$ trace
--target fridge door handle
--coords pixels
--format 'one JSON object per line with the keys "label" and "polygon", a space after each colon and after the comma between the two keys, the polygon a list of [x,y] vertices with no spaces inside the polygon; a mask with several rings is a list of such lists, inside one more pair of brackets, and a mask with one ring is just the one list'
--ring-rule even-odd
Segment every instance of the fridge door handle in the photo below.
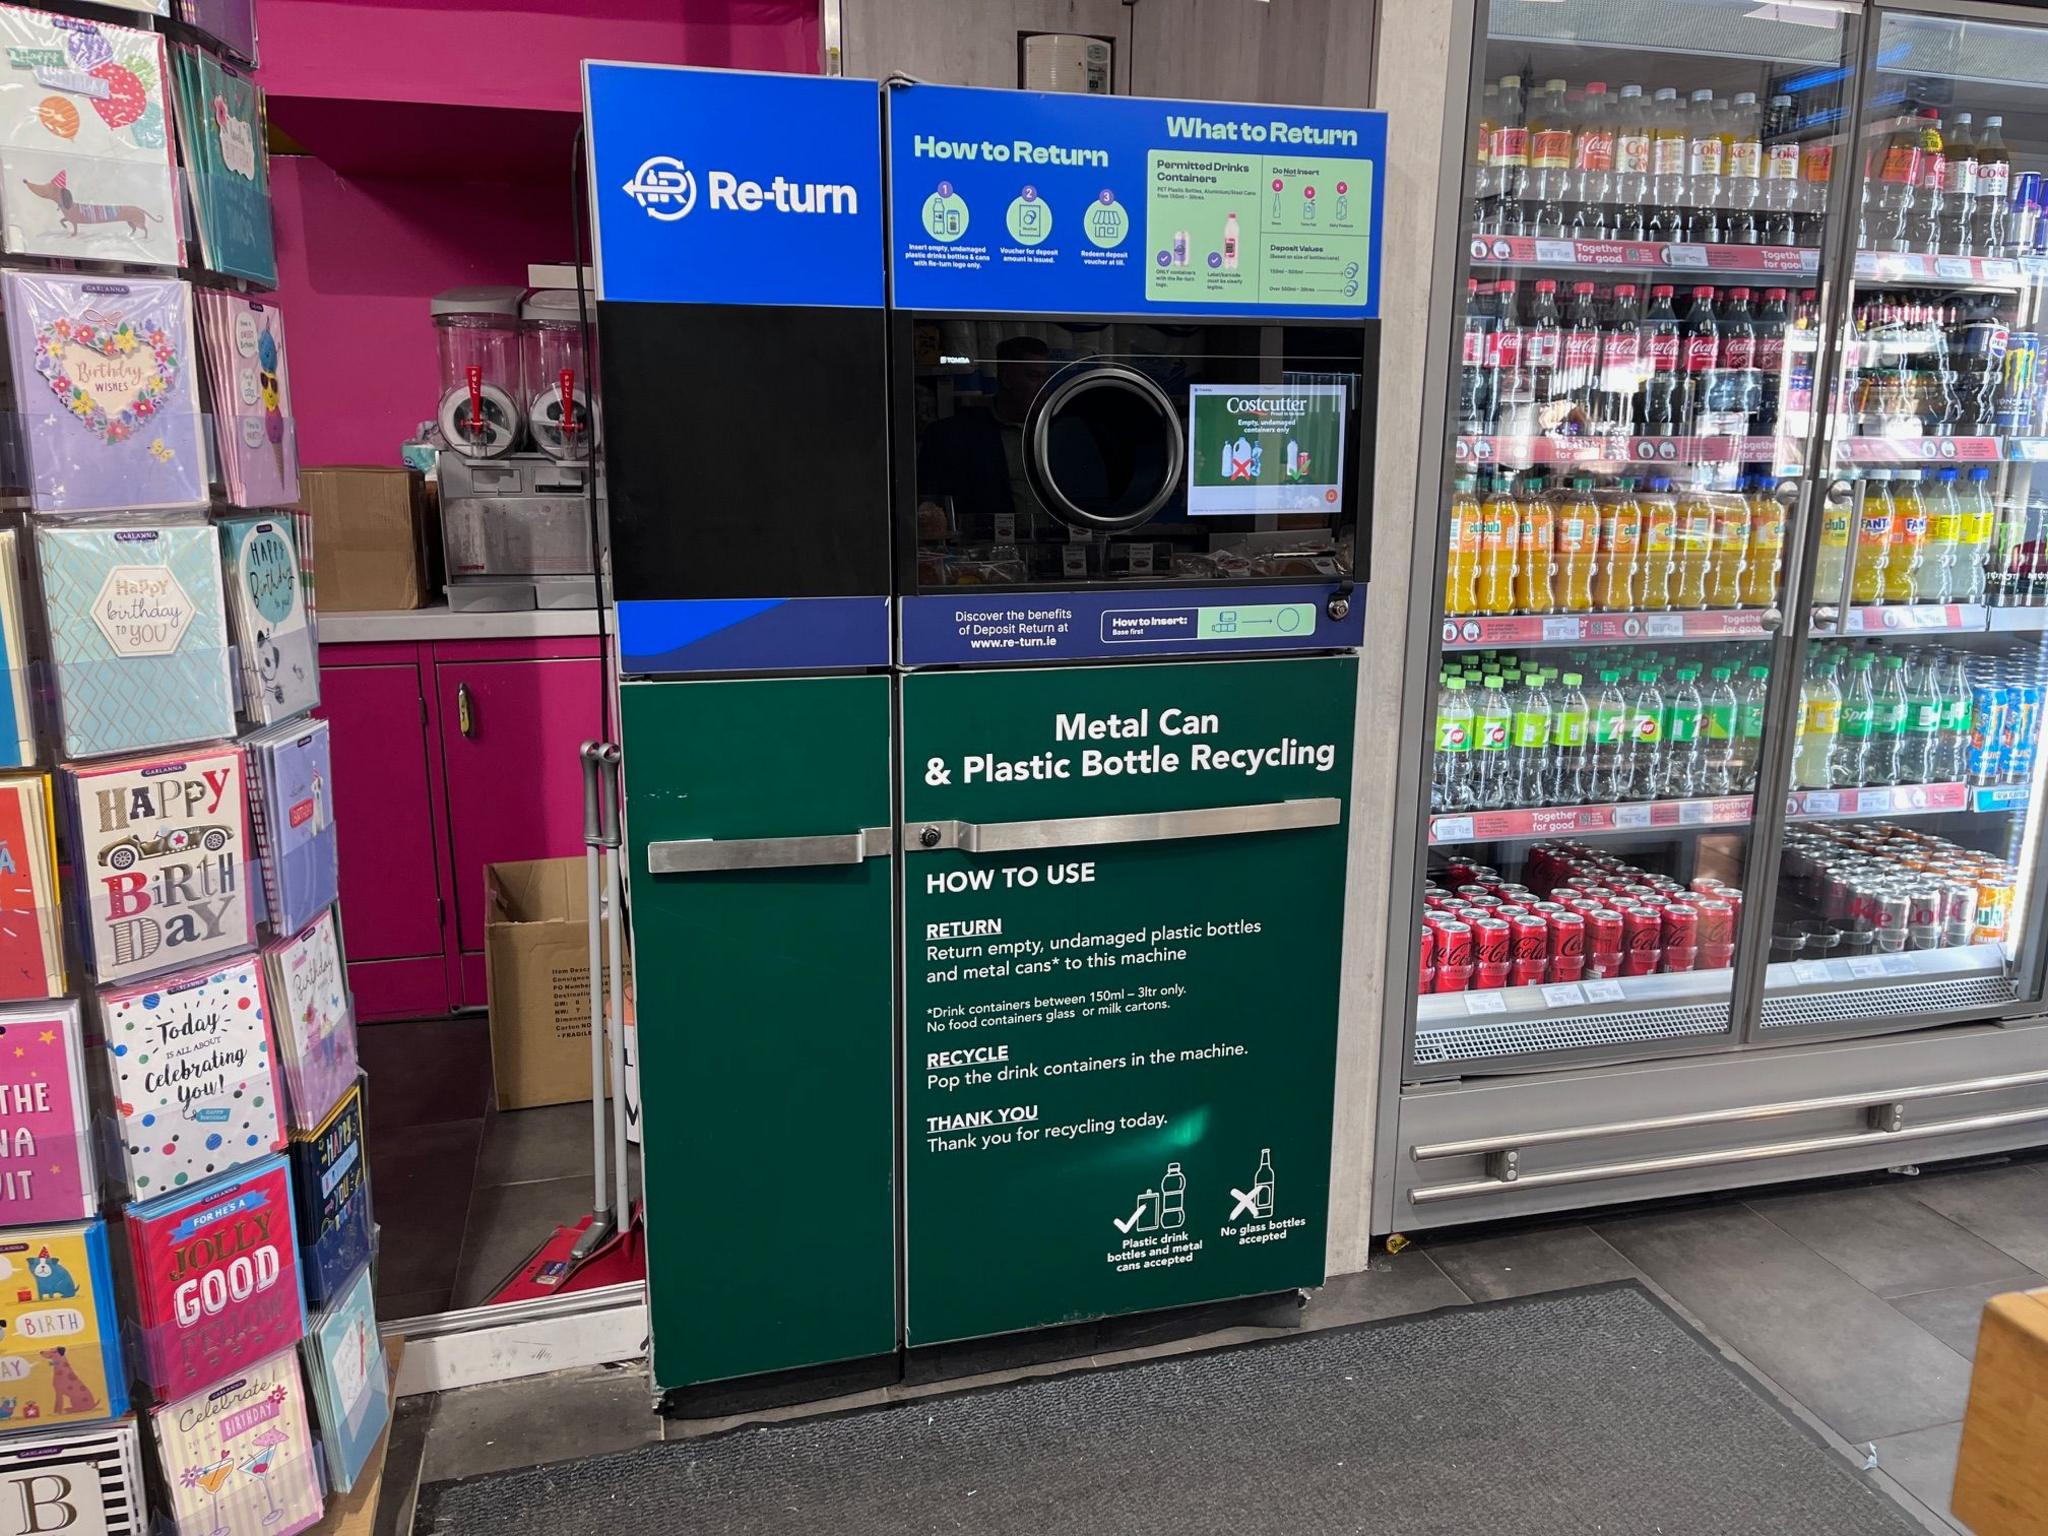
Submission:
{"label": "fridge door handle", "polygon": [[1175,811],[993,823],[942,821],[907,823],[903,831],[906,852],[927,852],[951,849],[971,853],[1001,853],[1235,835],[1332,826],[1341,820],[1341,802],[1333,797]]}
{"label": "fridge door handle", "polygon": [[648,872],[655,875],[857,865],[872,857],[888,857],[891,852],[891,828],[875,827],[841,834],[735,839],[692,839],[650,842],[647,853]]}

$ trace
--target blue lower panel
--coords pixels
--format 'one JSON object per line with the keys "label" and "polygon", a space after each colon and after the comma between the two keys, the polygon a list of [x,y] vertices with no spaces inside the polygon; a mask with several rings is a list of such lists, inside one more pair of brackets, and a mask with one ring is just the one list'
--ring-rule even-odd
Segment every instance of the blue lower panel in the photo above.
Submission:
{"label": "blue lower panel", "polygon": [[1327,612],[1335,584],[1179,589],[1106,588],[1062,593],[1021,593],[989,588],[901,599],[902,663],[909,666],[968,662],[1051,661],[1090,658],[1324,650],[1359,646],[1363,636],[1363,591],[1351,589],[1349,613],[1335,620]]}
{"label": "blue lower panel", "polygon": [[622,672],[629,674],[804,671],[882,667],[890,662],[889,600],[878,596],[818,598],[684,599],[621,601],[617,608]]}

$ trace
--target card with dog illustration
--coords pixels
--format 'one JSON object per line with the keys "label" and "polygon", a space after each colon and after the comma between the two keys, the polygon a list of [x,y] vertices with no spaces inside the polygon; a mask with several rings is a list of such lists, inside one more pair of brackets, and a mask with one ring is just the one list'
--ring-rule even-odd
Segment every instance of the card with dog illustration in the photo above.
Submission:
{"label": "card with dog illustration", "polygon": [[62,801],[71,866],[75,927],[87,966],[101,985],[205,963],[249,946],[254,936],[244,757],[234,746],[136,759],[100,765],[69,765],[61,771]]}
{"label": "card with dog illustration", "polygon": [[174,279],[46,274],[9,271],[0,292],[5,307],[22,478],[32,507],[44,512],[202,508],[208,504],[208,482],[189,283]]}
{"label": "card with dog illustration", "polygon": [[330,789],[332,781],[330,734],[326,720],[314,718],[283,723],[243,739],[252,781],[251,811],[254,841],[261,869],[263,905],[258,917],[263,931],[274,938],[298,932],[338,899],[338,852]]}
{"label": "card with dog illustration", "polygon": [[151,1430],[170,1497],[176,1536],[292,1536],[317,1522],[323,1509],[320,1475],[312,1441],[310,1406],[295,1350],[286,1350],[219,1384],[152,1411]]}
{"label": "card with dog illustration", "polygon": [[290,1174],[285,1157],[274,1156],[225,1176],[125,1210],[125,1224],[137,1302],[139,1375],[158,1403],[184,1396],[245,1370],[262,1358],[296,1344],[305,1330]]}
{"label": "card with dog illustration", "polygon": [[84,1219],[97,1208],[97,1181],[81,1019],[77,1001],[68,999],[37,1006],[0,1009],[0,1225]]}
{"label": "card with dog illustration", "polygon": [[326,908],[302,931],[263,950],[293,1132],[312,1132],[322,1125],[340,1098],[355,1084],[359,1068],[350,999],[333,908]]}
{"label": "card with dog illustration", "polygon": [[8,253],[173,267],[180,261],[166,84],[168,68],[163,39],[149,31],[0,5],[0,216],[0,240]]}
{"label": "card with dog illustration", "polygon": [[171,61],[177,107],[177,131],[196,206],[200,249],[206,269],[274,288],[277,278],[268,178],[267,133],[262,92],[251,80],[205,50],[181,44],[172,48]]}
{"label": "card with dog illustration", "polygon": [[127,1389],[118,1340],[118,1323],[105,1222],[18,1228],[0,1232],[0,1430],[115,1418],[127,1410]]}
{"label": "card with dog illustration", "polygon": [[288,518],[227,518],[220,523],[231,627],[241,664],[243,714],[254,723],[269,724],[304,713],[319,705],[319,674],[314,635],[304,600],[295,532]]}
{"label": "card with dog illustration", "polygon": [[142,1536],[149,1526],[137,1423],[130,1419],[89,1428],[66,1426],[40,1431],[10,1433],[0,1440],[0,1531],[9,1536]]}
{"label": "card with dog illustration", "polygon": [[99,993],[95,1037],[112,1097],[124,1196],[148,1201],[258,1161],[286,1146],[286,1132],[259,955],[250,953],[219,969],[109,989]]}
{"label": "card with dog illustration", "polygon": [[300,495],[297,451],[282,316],[277,306],[210,288],[195,294],[223,486],[232,505],[251,508],[278,508],[296,502]]}

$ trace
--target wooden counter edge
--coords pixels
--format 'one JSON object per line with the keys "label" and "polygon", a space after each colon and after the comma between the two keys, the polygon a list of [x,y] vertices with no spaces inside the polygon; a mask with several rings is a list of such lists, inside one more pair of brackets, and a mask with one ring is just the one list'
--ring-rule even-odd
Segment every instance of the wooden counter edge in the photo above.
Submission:
{"label": "wooden counter edge", "polygon": [[2048,1529],[2048,1289],[1995,1296],[1986,1304],[1981,1323],[1952,1497],[1953,1513],[1980,1536],[2037,1536]]}

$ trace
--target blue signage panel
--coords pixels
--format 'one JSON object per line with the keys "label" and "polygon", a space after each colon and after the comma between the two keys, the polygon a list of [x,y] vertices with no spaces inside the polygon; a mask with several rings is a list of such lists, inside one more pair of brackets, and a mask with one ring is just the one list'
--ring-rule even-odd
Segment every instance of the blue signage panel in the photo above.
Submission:
{"label": "blue signage panel", "polygon": [[988,587],[900,599],[902,661],[907,667],[976,662],[1059,661],[1109,657],[1188,656],[1352,648],[1362,644],[1363,592],[1351,591],[1344,618],[1331,618],[1328,607],[1335,583],[1168,589],[1099,588],[1058,592],[1007,593]]}
{"label": "blue signage panel", "polygon": [[585,61],[584,92],[598,298],[607,300],[798,306],[879,307],[885,302],[879,100],[873,81]]}
{"label": "blue signage panel", "polygon": [[890,662],[889,599],[872,597],[624,600],[617,604],[621,672],[634,675],[660,675],[683,672],[781,672],[884,667]]}
{"label": "blue signage panel", "polygon": [[891,255],[896,306],[924,310],[1135,315],[1377,317],[1386,124],[1382,113],[1341,109],[1256,106],[906,84],[889,90]]}

